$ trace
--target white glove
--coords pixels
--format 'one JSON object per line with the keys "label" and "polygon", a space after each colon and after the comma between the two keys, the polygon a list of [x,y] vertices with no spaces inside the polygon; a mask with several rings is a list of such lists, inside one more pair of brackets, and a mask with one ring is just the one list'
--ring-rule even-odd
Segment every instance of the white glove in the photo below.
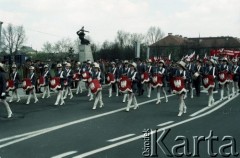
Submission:
{"label": "white glove", "polygon": [[3,92],[1,95],[2,97],[6,95],[7,94]]}
{"label": "white glove", "polygon": [[135,79],[135,78],[131,78],[133,82]]}
{"label": "white glove", "polygon": [[183,76],[184,81],[186,78],[186,76]]}

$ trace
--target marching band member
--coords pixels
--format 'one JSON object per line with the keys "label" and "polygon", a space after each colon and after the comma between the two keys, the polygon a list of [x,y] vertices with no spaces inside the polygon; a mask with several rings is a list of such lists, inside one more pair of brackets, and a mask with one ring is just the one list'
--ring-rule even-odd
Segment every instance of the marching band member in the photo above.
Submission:
{"label": "marching band member", "polygon": [[238,84],[240,72],[240,69],[238,65],[237,64],[238,61],[237,58],[232,60],[233,64],[232,70],[233,74],[233,85],[232,89],[233,91],[233,95],[237,95],[239,90]]}
{"label": "marching band member", "polygon": [[[116,68],[116,64],[115,62],[111,62],[112,67],[109,68],[109,71],[107,79],[109,83],[109,97],[113,96],[112,95],[112,87],[115,86],[116,91],[116,95],[117,97],[119,92],[118,88],[117,79],[119,78],[118,74],[119,76],[119,71],[117,67]],[[112,80],[111,77],[114,77]],[[111,76],[112,75],[114,76]]]}
{"label": "marching band member", "polygon": [[66,76],[65,71],[62,70],[62,66],[59,62],[59,64],[57,64],[57,70],[56,77],[59,77],[60,79],[60,86],[61,87],[57,88],[58,92],[57,98],[55,104],[53,105],[58,105],[60,100],[61,100],[60,106],[61,105],[65,104],[63,97],[63,92],[64,82],[66,78]]}
{"label": "marching band member", "polygon": [[70,94],[70,99],[74,98],[73,97],[72,91],[71,88],[73,73],[71,69],[70,70],[71,64],[69,63],[68,62],[65,66],[65,70],[64,70],[66,75],[65,86],[65,95],[63,99],[66,99],[68,94],[69,96]]}
{"label": "marching band member", "polygon": [[203,72],[203,85],[204,89],[208,91],[209,98],[208,101],[208,106],[212,106],[214,103],[213,90],[215,86],[216,71],[215,62],[213,59],[210,59],[209,61],[208,59],[207,66],[204,67]]}
{"label": "marching band member", "polygon": [[51,76],[50,74],[48,65],[44,65],[44,69],[43,76],[44,80],[44,84],[43,88],[44,86],[44,91],[42,97],[43,98],[45,98],[46,93],[47,94],[47,98],[51,97],[50,96],[50,91],[49,84]]}
{"label": "marching band member", "polygon": [[173,78],[172,79],[172,85],[173,93],[174,93],[178,94],[180,102],[179,107],[179,111],[178,115],[179,117],[183,115],[182,114],[187,112],[187,108],[185,102],[184,103],[184,98],[186,91],[185,87],[183,86],[185,81],[187,77],[186,76],[186,69],[185,64],[186,66],[185,62],[181,61],[177,63],[178,65],[176,72]]}
{"label": "marching band member", "polygon": [[35,101],[34,103],[37,103],[38,101],[38,99],[36,95],[36,91],[35,88],[37,87],[35,87],[37,80],[36,74],[34,72],[35,68],[32,66],[29,67],[30,73],[28,74],[28,78],[31,80],[32,88],[26,90],[29,91],[28,98],[26,104],[29,104],[31,99],[32,94],[33,94]]}
{"label": "marching band member", "polygon": [[[144,82],[145,86],[146,84],[147,90],[147,97],[150,98],[151,96],[151,88],[152,90],[151,84],[151,80],[153,72],[153,68],[154,69],[152,65],[152,61],[153,60],[149,59],[147,61],[147,66],[146,71],[148,74],[148,78],[146,80],[149,80]],[[145,77],[144,79],[145,81]]]}
{"label": "marching band member", "polygon": [[[94,64],[93,62],[94,68],[94,70],[92,74],[92,80],[97,79],[101,85],[103,82],[103,75],[101,73],[99,64],[95,62]],[[99,90],[97,93],[96,91],[94,104],[92,109],[95,110],[97,106],[98,102],[100,104],[100,108],[101,108],[105,105],[104,104],[102,100],[102,90]],[[91,87],[91,82],[90,84],[90,89]]]}
{"label": "marching band member", "polygon": [[[193,98],[193,78],[194,66],[192,62],[191,64],[191,60],[192,59],[188,58],[185,60],[186,64],[187,75],[188,73],[187,77],[188,75],[187,79],[187,83],[186,81],[187,85],[185,85],[189,88],[190,92],[191,98]],[[187,98],[187,93],[189,92],[186,92],[185,99]]]}
{"label": "marching band member", "polygon": [[94,100],[93,99],[93,94],[91,93],[91,89],[89,87],[88,78],[91,76],[87,76],[92,74],[92,70],[91,63],[93,63],[89,60],[90,61],[87,61],[86,65],[82,70],[82,76],[83,80],[85,83],[86,88],[88,91],[88,95],[86,96],[90,96],[89,102],[90,101]]}
{"label": "marching band member", "polygon": [[75,80],[77,84],[76,94],[80,93],[78,92],[82,93],[81,80],[80,76],[81,74],[82,69],[81,68],[81,64],[82,63],[78,62],[76,64],[75,76],[76,74],[75,78],[77,78]]}
{"label": "marching band member", "polygon": [[[130,70],[130,69],[128,65],[129,64],[127,60],[125,60],[124,63],[123,67],[121,69],[120,74],[121,72],[120,76],[127,76],[127,75]],[[123,97],[123,101],[121,102],[125,103],[128,96],[128,94],[124,94]]]}
{"label": "marching band member", "polygon": [[[138,58],[137,59],[137,70],[138,78],[141,79],[141,75],[146,71],[146,63],[144,62],[142,62],[142,60]],[[138,96],[144,95],[142,94],[144,93],[143,84],[141,82],[141,80],[139,80],[137,84],[138,88]]]}
{"label": "marching band member", "polygon": [[12,102],[14,97],[14,93],[15,94],[17,98],[17,102],[21,101],[20,100],[20,97],[19,97],[17,89],[18,89],[18,85],[20,80],[20,76],[18,72],[17,73],[17,68],[16,64],[13,64],[12,67],[12,71],[14,71],[10,74],[10,78],[14,83],[14,89],[12,89],[12,95],[9,101],[10,102]]}
{"label": "marching band member", "polygon": [[5,76],[6,74],[5,73],[4,66],[1,62],[0,64],[0,101],[4,103],[2,104],[4,104],[8,114],[7,117],[7,118],[11,118],[13,114],[9,105],[6,100],[6,76]]}
{"label": "marching band member", "polygon": [[193,84],[195,88],[197,98],[198,97],[200,97],[200,95],[201,87],[200,89],[201,83],[201,78],[202,72],[203,70],[201,65],[202,61],[198,60],[197,59],[196,64],[193,71]]}
{"label": "marching band member", "polygon": [[128,93],[129,97],[128,99],[128,103],[126,109],[127,113],[128,112],[133,101],[134,106],[134,109],[137,109],[139,107],[137,103],[137,100],[135,94],[137,92],[138,88],[137,84],[139,80],[136,69],[137,68],[137,64],[134,62],[130,64],[130,68],[128,73],[127,74],[128,78],[132,80],[132,91]]}
{"label": "marching band member", "polygon": [[227,58],[223,58],[222,61],[222,63],[224,64],[220,65],[219,76],[220,92],[220,96],[221,96],[220,100],[223,100],[224,98],[224,88],[227,88],[227,96],[229,100],[230,98],[230,91],[228,82],[227,78],[229,73],[229,68],[227,64],[228,64],[228,62]]}
{"label": "marching band member", "polygon": [[161,102],[160,91],[161,90],[165,97],[165,101],[168,102],[168,98],[166,94],[166,92],[163,86],[164,84],[165,70],[164,65],[164,61],[162,60],[160,60],[158,64],[157,65],[157,66],[154,71],[155,73],[155,75],[161,75],[159,76],[160,77],[156,76],[153,77],[153,81],[154,81],[157,79],[155,79],[156,77],[160,78],[156,80],[161,80],[161,81],[157,82],[159,81],[155,82],[157,83],[156,86],[152,86],[155,88],[157,88],[157,100],[156,104],[159,104]]}

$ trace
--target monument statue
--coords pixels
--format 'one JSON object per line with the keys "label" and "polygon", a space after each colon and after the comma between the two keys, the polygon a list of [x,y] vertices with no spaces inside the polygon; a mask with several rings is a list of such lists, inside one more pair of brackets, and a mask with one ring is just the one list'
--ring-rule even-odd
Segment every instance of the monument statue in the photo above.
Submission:
{"label": "monument statue", "polygon": [[85,34],[85,32],[90,32],[85,30],[84,29],[84,25],[78,32],[77,30],[77,35],[78,35],[81,42],[80,42],[81,44],[79,46],[79,61],[82,61],[80,62],[88,60],[94,61],[93,58],[92,52],[89,40],[88,40],[84,38]]}
{"label": "monument statue", "polygon": [[84,32],[90,32],[85,30],[84,31],[84,26],[78,31],[77,32],[77,36],[78,34],[80,41],[81,39],[81,43],[82,45],[86,45],[90,44],[89,40],[88,40],[84,38],[85,34]]}

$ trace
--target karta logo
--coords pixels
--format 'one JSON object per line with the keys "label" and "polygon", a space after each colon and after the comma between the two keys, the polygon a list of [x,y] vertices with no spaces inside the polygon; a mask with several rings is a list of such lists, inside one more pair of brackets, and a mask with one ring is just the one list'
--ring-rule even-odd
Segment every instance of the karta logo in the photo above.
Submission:
{"label": "karta logo", "polygon": [[[144,129],[143,134],[144,146],[142,154],[145,157],[159,157],[160,153],[159,154],[159,150],[163,156],[164,154],[164,157],[181,157],[185,156],[190,157],[204,157],[200,155],[203,153],[207,153],[208,157],[217,157],[219,156],[228,157],[232,156],[237,157],[239,156],[239,152],[236,150],[238,149],[236,141],[232,136],[227,135],[222,137],[222,139],[221,139],[217,136],[213,135],[213,131],[211,129],[208,136],[192,136],[192,138],[188,138],[188,137],[182,135],[176,136],[174,140],[169,140],[172,136],[168,138],[167,137],[172,129],[163,130],[159,137],[158,136],[158,130]],[[173,144],[169,146],[169,142],[173,142]],[[202,150],[206,150],[206,151],[207,152],[203,151]],[[200,150],[201,148],[201,154]],[[199,147],[201,146],[202,148]]]}
{"label": "karta logo", "polygon": [[126,87],[127,82],[125,81],[121,81],[121,86],[122,88]]}
{"label": "karta logo", "polygon": [[143,75],[142,73],[141,78],[144,79],[144,74]]}
{"label": "karta logo", "polygon": [[87,77],[87,74],[85,73],[84,72],[82,76],[85,78]]}
{"label": "karta logo", "polygon": [[108,81],[110,81],[110,77],[108,75],[107,80]]}
{"label": "karta logo", "polygon": [[181,80],[174,80],[174,83],[175,87],[180,88],[181,86]]}

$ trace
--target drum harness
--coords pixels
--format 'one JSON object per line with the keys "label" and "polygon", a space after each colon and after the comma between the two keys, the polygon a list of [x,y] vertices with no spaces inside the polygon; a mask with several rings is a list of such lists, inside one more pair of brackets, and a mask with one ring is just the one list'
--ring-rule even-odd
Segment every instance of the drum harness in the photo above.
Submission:
{"label": "drum harness", "polygon": [[239,67],[240,66],[236,66],[235,71],[234,69],[234,74],[236,74]]}

